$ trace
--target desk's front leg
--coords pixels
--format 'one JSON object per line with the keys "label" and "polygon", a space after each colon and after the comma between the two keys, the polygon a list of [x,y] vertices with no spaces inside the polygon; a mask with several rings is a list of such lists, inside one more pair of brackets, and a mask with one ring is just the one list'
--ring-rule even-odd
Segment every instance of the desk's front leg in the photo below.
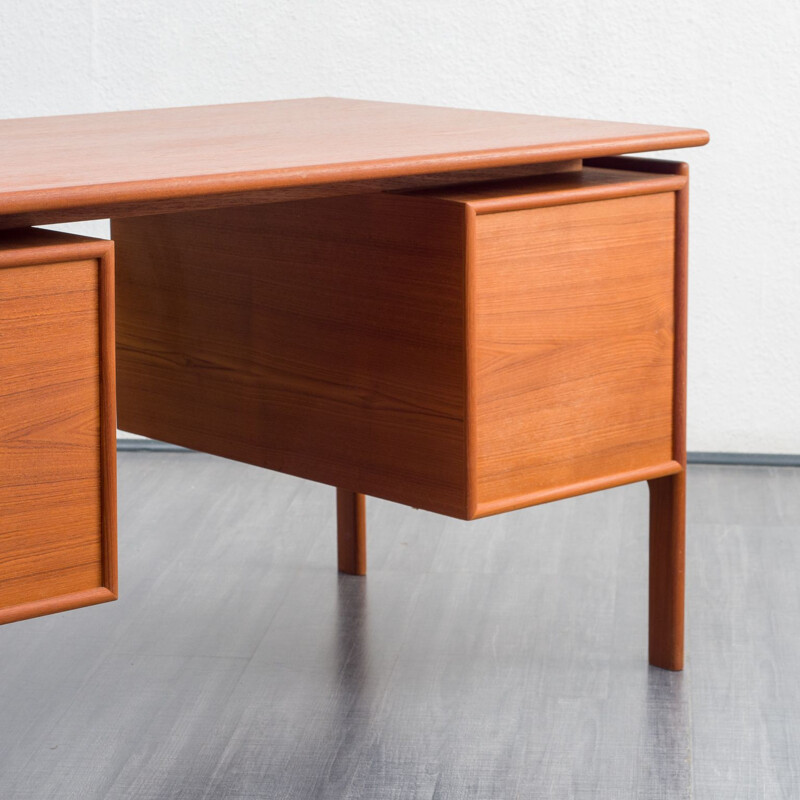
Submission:
{"label": "desk's front leg", "polygon": [[679,473],[649,481],[650,497],[649,643],[649,660],[652,665],[671,670],[681,670],[683,666],[684,642],[685,530],[685,497],[686,475],[685,470]]}

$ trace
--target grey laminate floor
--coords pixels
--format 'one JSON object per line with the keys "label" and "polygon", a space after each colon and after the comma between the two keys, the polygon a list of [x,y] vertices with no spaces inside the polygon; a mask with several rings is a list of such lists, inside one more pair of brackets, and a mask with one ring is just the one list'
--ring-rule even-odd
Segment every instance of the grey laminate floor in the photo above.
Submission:
{"label": "grey laminate floor", "polygon": [[119,456],[121,601],[0,628],[0,799],[207,798],[481,798],[800,798],[800,469],[693,467],[690,474],[688,665],[683,674],[664,673],[646,665],[646,486],[636,485],[467,524],[377,501],[369,501],[369,577],[362,579],[336,575],[332,489],[202,455],[129,453]]}

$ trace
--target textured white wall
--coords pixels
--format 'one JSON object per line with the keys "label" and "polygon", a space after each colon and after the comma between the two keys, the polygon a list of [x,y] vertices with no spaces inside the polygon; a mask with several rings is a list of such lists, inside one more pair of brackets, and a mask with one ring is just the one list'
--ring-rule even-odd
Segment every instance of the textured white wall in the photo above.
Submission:
{"label": "textured white wall", "polygon": [[[0,118],[305,96],[330,95],[571,116],[704,127],[712,131],[711,145],[682,154],[693,166],[691,263],[689,445],[692,450],[800,453],[800,159],[795,141],[800,125],[800,2],[796,0],[650,0],[553,0],[546,2],[456,0],[171,0],[0,0]],[[107,230],[96,223],[90,232]]]}

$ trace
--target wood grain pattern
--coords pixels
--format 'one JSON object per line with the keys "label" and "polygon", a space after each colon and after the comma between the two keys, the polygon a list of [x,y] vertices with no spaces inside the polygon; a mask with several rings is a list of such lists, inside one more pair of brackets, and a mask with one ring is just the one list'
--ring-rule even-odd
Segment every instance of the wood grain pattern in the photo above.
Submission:
{"label": "wood grain pattern", "polygon": [[99,215],[104,205],[155,203],[166,200],[395,177],[407,175],[501,167],[705,144],[709,134],[701,130],[329,98],[308,99],[0,121],[0,145],[4,155],[0,169],[0,207],[5,215],[94,207]]}
{"label": "wood grain pattern", "polygon": [[455,203],[434,216],[429,213],[430,203],[398,195],[374,195],[112,221],[112,232],[118,247],[117,321],[119,420],[122,429],[457,517],[465,514],[464,364],[463,311],[464,213]]}
{"label": "wood grain pattern", "polygon": [[688,238],[689,216],[689,165],[683,162],[635,157],[610,157],[593,159],[591,168],[638,171],[674,176],[682,181],[675,194],[675,278],[674,282],[675,334],[674,382],[673,409],[675,423],[673,427],[673,450],[675,459],[686,468],[686,432],[688,325]]}
{"label": "wood grain pattern", "polygon": [[476,255],[472,273],[475,315],[469,343],[475,355],[473,375],[477,406],[475,492],[476,512],[530,504],[540,492],[672,463],[674,192],[478,216],[476,228]]}
{"label": "wood grain pattern", "polygon": [[362,576],[366,574],[367,565],[366,550],[366,497],[362,494],[337,488],[337,532],[338,570],[343,573]]}
{"label": "wood grain pattern", "polygon": [[0,518],[0,623],[113,599],[116,595],[115,444],[112,243],[44,231],[19,231],[0,235]]}

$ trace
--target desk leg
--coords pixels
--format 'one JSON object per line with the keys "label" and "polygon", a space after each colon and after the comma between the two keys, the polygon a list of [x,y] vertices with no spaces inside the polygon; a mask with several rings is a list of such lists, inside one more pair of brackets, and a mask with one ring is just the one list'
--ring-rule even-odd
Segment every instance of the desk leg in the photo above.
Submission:
{"label": "desk leg", "polygon": [[365,495],[337,488],[337,523],[338,553],[338,568],[340,572],[355,575],[366,575],[366,499]]}
{"label": "desk leg", "polygon": [[676,671],[683,669],[684,631],[685,518],[685,493],[686,475],[685,470],[678,474],[660,478],[649,481],[650,497],[650,564],[649,587],[649,661],[654,666]]}

